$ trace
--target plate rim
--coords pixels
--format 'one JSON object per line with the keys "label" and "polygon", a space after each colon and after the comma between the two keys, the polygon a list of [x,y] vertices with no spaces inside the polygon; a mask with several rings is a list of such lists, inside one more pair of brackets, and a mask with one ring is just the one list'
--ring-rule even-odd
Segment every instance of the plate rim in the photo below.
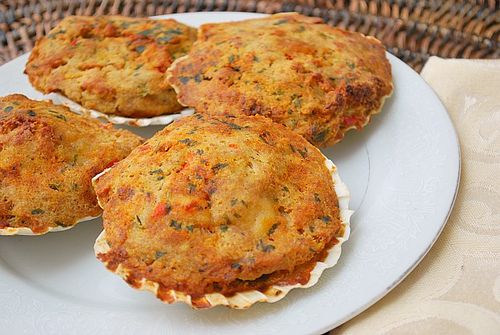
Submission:
{"label": "plate rim", "polygon": [[[435,99],[439,102],[440,106],[446,115],[446,119],[450,126],[453,134],[453,139],[454,145],[458,159],[456,173],[455,189],[446,215],[437,232],[431,242],[412,265],[385,289],[364,304],[360,306],[354,311],[336,321],[320,327],[314,327],[315,323],[310,324],[310,333],[329,331],[355,317],[371,307],[401,283],[420,263],[430,251],[438,239],[445,227],[452,212],[459,191],[460,185],[462,162],[461,155],[462,157],[460,142],[456,128],[444,104],[431,86],[415,71],[405,63],[392,54],[388,53],[392,61],[396,61],[402,66],[410,70],[414,75],[418,76],[429,90]],[[235,21],[266,16],[269,14],[229,11],[210,11],[206,12],[175,13],[151,17],[153,18],[173,18],[180,16],[197,16],[209,13],[214,19],[219,15],[241,15],[246,17],[237,18],[235,17],[230,21]],[[12,63],[21,57],[26,57],[26,53],[5,63],[0,66],[0,71],[4,66]],[[217,22],[215,19],[213,22]]]}

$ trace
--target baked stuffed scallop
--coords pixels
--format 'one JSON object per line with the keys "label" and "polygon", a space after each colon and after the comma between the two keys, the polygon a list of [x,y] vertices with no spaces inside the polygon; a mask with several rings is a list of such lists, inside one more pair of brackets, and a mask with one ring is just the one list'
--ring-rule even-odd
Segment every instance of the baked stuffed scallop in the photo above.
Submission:
{"label": "baked stuffed scallop", "polygon": [[349,228],[348,192],[336,173],[335,166],[307,141],[287,128],[261,116],[217,117],[196,114],[174,122],[137,148],[125,159],[93,179],[99,203],[103,209],[104,230],[94,245],[97,258],[134,288],[152,291],[165,303],[182,301],[197,309],[223,305],[235,308],[246,308],[258,301],[273,302],[283,298],[291,288],[311,286],[316,283],[322,271],[337,262],[342,242],[348,238]]}
{"label": "baked stuffed scallop", "polygon": [[125,130],[117,130],[100,122],[70,112],[66,107],[54,105],[48,102],[31,100],[22,95],[16,94],[0,98],[0,235],[38,235],[53,231],[67,230],[80,222],[100,215],[101,211],[91,184],[92,177],[129,154],[133,148],[142,143],[141,138]]}
{"label": "baked stuffed scallop", "polygon": [[59,93],[87,109],[94,110],[109,115],[132,118],[147,118],[179,112],[183,108],[178,104],[175,91],[164,79],[165,72],[175,59],[187,53],[196,37],[196,29],[180,23],[172,19],[157,20],[142,18],[132,18],[117,16],[71,16],[64,19],[46,36],[38,40],[29,58],[25,71],[34,87],[45,93]]}
{"label": "baked stuffed scallop", "polygon": [[348,130],[353,128],[362,129],[369,121],[371,116],[381,110],[384,100],[393,90],[391,68],[383,46],[377,39],[354,32],[349,32],[324,24],[321,19],[303,16],[296,13],[283,13],[262,18],[233,22],[201,25],[198,34],[198,39],[187,55],[174,62],[167,72],[168,82],[177,90],[179,102],[200,112],[215,115],[237,110],[246,115],[262,115],[286,126],[303,136],[316,146],[327,146],[340,141]]}

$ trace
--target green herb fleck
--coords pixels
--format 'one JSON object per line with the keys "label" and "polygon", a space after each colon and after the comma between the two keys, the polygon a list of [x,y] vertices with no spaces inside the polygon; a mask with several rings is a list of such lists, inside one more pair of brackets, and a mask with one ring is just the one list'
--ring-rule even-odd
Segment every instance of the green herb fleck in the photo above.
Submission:
{"label": "green herb fleck", "polygon": [[12,106],[7,106],[3,109],[5,112],[9,112],[12,111],[14,107]]}
{"label": "green herb fleck", "polygon": [[284,192],[289,192],[289,188],[287,186],[283,186],[282,189]]}
{"label": "green herb fleck", "polygon": [[212,168],[212,171],[216,174],[222,169],[228,166],[228,164],[226,163],[219,163],[215,164]]}
{"label": "green herb fleck", "polygon": [[49,184],[49,186],[51,189],[59,191],[61,186],[60,184]]}
{"label": "green herb fleck", "polygon": [[225,121],[220,121],[224,124],[230,127],[231,129],[240,130],[243,128],[231,122]]}
{"label": "green herb fleck", "polygon": [[265,143],[269,145],[271,145],[270,141],[271,137],[270,133],[267,131],[265,131],[260,134],[259,133],[259,138]]}
{"label": "green herb fleck", "polygon": [[164,171],[160,168],[157,169],[149,171],[150,176],[151,175],[156,174],[162,174],[163,172]]}
{"label": "green herb fleck", "polygon": [[138,33],[140,35],[147,36],[153,33],[154,31],[154,29],[149,29],[142,31]]}
{"label": "green herb fleck", "polygon": [[182,31],[178,28],[172,28],[174,29],[170,29],[166,31],[166,34],[179,35],[183,34],[182,33]]}
{"label": "green herb fleck", "polygon": [[46,36],[50,39],[51,39],[57,36],[57,35],[66,33],[66,30],[62,29],[61,30],[54,32]]}
{"label": "green herb fleck", "polygon": [[240,269],[241,267],[242,266],[238,263],[232,263],[231,266],[232,269]]}
{"label": "green herb fleck", "polygon": [[312,137],[313,141],[316,143],[321,143],[325,140],[326,136],[328,133],[328,129],[323,129],[325,130],[319,131],[313,130]]}
{"label": "green herb fleck", "polygon": [[192,183],[189,183],[188,186],[189,193],[192,193],[196,191],[196,185]]}
{"label": "green herb fleck", "polygon": [[189,77],[181,76],[179,79],[181,83],[185,85],[186,84],[187,84],[190,79]]}
{"label": "green herb fleck", "polygon": [[29,110],[27,113],[28,115],[33,117],[37,115],[36,114],[33,110]]}
{"label": "green herb fleck", "polygon": [[192,140],[193,139],[187,138],[177,141],[180,143],[186,144],[188,146],[192,146],[196,144],[197,144],[197,142]]}
{"label": "green herb fleck", "polygon": [[168,42],[173,38],[173,36],[165,35],[166,36],[162,36],[158,38],[157,37],[157,41],[161,43]]}
{"label": "green herb fleck", "polygon": [[68,121],[67,120],[65,116],[61,114],[57,114],[56,116],[55,114],[55,117],[64,121]]}
{"label": "green herb fleck", "polygon": [[327,224],[331,222],[331,217],[329,216],[322,216],[321,219],[323,222]]}
{"label": "green herb fleck", "polygon": [[31,212],[32,215],[37,215],[44,214],[45,212],[45,211],[39,208],[35,208],[37,209],[33,209]]}
{"label": "green herb fleck", "polygon": [[297,150],[302,157],[303,158],[305,159],[308,155],[307,152],[307,148],[304,148],[304,150],[297,149]]}
{"label": "green herb fleck", "polygon": [[355,64],[352,62],[347,62],[347,66],[351,69],[354,69],[355,68]]}
{"label": "green herb fleck", "polygon": [[276,90],[273,94],[273,95],[277,95],[280,96],[284,94],[283,90],[281,89]]}
{"label": "green herb fleck", "polygon": [[328,39],[329,38],[328,35],[322,32],[320,32],[319,35],[325,39]]}
{"label": "green herb fleck", "polygon": [[71,166],[75,166],[78,158],[78,155],[76,154],[74,154],[71,162],[70,163]]}
{"label": "green herb fleck", "polygon": [[156,260],[162,257],[166,254],[166,252],[158,251],[156,251],[155,256],[155,258]]}
{"label": "green herb fleck", "polygon": [[294,98],[292,102],[293,102],[294,106],[297,108],[301,108],[302,106],[301,98],[297,97],[298,98]]}
{"label": "green herb fleck", "polygon": [[225,225],[221,225],[220,228],[221,232],[226,232],[228,229],[228,225],[224,224]]}
{"label": "green herb fleck", "polygon": [[279,20],[272,25],[281,25],[288,22],[288,20],[286,19],[283,19]]}
{"label": "green herb fleck", "polygon": [[201,155],[205,152],[201,149],[197,149],[196,152],[196,154]]}
{"label": "green herb fleck", "polygon": [[270,244],[266,244],[261,240],[260,239],[257,245],[257,249],[262,251],[266,253],[268,253],[272,252],[275,248],[276,247]]}
{"label": "green herb fleck", "polygon": [[273,234],[275,232],[279,225],[279,223],[276,223],[272,225],[267,234],[269,236]]}
{"label": "green herb fleck", "polygon": [[230,203],[232,205],[230,206],[235,206],[237,204],[238,200],[239,199],[233,198]]}
{"label": "green herb fleck", "polygon": [[213,195],[217,190],[216,186],[215,185],[211,185],[207,190],[207,192],[209,195]]}
{"label": "green herb fleck", "polygon": [[182,228],[182,223],[180,223],[175,220],[171,220],[170,227],[174,228],[175,230],[180,231]]}
{"label": "green herb fleck", "polygon": [[321,201],[320,197],[318,193],[314,193],[314,198],[315,202],[320,203]]}
{"label": "green herb fleck", "polygon": [[141,46],[137,46],[135,49],[135,51],[139,53],[140,54],[145,50],[145,46],[143,45],[139,45]]}
{"label": "green herb fleck", "polygon": [[140,228],[144,228],[141,218],[137,215],[136,215],[135,219],[138,224]]}
{"label": "green herb fleck", "polygon": [[188,225],[187,227],[186,225],[186,230],[190,232],[193,232],[194,228],[194,225]]}
{"label": "green herb fleck", "polygon": [[233,63],[235,60],[235,56],[234,55],[230,55],[228,58],[229,63]]}
{"label": "green herb fleck", "polygon": [[122,22],[120,25],[120,27],[125,29],[129,27],[129,26],[133,24],[133,22]]}
{"label": "green herb fleck", "polygon": [[203,79],[203,78],[201,74],[198,74],[194,76],[194,78],[195,82],[200,83]]}

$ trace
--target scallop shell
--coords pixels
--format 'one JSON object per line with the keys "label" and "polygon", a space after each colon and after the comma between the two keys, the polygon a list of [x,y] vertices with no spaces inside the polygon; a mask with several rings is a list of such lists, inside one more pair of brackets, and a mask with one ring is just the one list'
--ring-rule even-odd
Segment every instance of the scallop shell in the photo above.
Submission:
{"label": "scallop shell", "polygon": [[[307,288],[316,284],[325,269],[333,267],[337,263],[341,253],[341,245],[349,238],[350,230],[350,218],[353,213],[348,207],[350,196],[349,192],[345,184],[341,181],[334,163],[325,157],[325,162],[327,167],[331,173],[339,203],[340,217],[344,226],[344,232],[343,236],[338,238],[338,243],[333,246],[328,252],[327,256],[322,262],[318,262],[311,272],[309,281],[305,284],[299,284],[283,286],[275,285],[271,286],[264,292],[253,290],[237,293],[231,296],[225,296],[219,293],[213,293],[207,294],[200,299],[192,300],[190,295],[174,290],[169,291],[169,300],[164,302],[168,303],[183,302],[196,309],[209,308],[222,305],[237,309],[245,309],[257,302],[265,302],[272,303],[280,300],[285,297],[288,292],[295,288]],[[94,247],[95,254],[105,254],[111,249],[106,240],[106,232],[104,229],[96,240]],[[143,278],[140,286],[136,289],[149,291],[158,296],[159,284]],[[114,273],[126,280],[129,274],[126,268],[119,264]],[[109,170],[109,168],[93,178],[93,182]]]}
{"label": "scallop shell", "polygon": [[30,228],[24,227],[9,227],[0,229],[0,236],[25,235],[23,236],[36,236],[43,235],[50,232],[58,232],[68,230],[74,227],[76,224],[94,219],[100,216],[92,217],[89,216],[79,219],[72,225],[64,227],[51,227],[46,231],[41,233],[37,233],[33,232]]}
{"label": "scallop shell", "polygon": [[84,115],[88,115],[92,118],[104,120],[114,124],[123,125],[127,125],[137,127],[143,127],[155,125],[167,125],[176,120],[177,119],[190,115],[194,113],[193,109],[185,109],[176,114],[163,115],[147,118],[132,118],[105,114],[95,110],[85,108],[79,104],[57,93],[52,93],[47,96],[56,104],[64,105],[74,112]]}

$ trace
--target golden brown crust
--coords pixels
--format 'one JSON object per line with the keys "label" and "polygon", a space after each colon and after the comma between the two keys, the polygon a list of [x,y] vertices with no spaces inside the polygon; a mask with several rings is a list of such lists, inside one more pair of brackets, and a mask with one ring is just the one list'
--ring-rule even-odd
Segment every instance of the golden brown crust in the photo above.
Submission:
{"label": "golden brown crust", "polygon": [[360,129],[369,121],[370,115],[381,110],[383,99],[392,92],[392,79],[390,66],[381,43],[373,38],[331,27],[322,23],[321,19],[307,17],[294,13],[272,15],[265,18],[218,24],[206,24],[201,26],[198,38],[188,55],[176,61],[167,71],[168,81],[177,91],[179,102],[184,105],[194,107],[197,111],[210,114],[241,113],[249,115],[258,114],[266,116],[289,127],[316,145],[323,146],[340,141],[347,130],[355,127]]}
{"label": "golden brown crust", "polygon": [[92,109],[108,114],[132,117],[148,117],[177,112],[183,108],[177,103],[175,91],[164,80],[165,71],[175,59],[186,54],[195,39],[196,30],[170,19],[160,20],[114,16],[86,17],[82,16],[72,16],[64,19],[46,36],[38,40],[31,54],[25,70],[32,84],[43,93],[59,92],[86,108]]}
{"label": "golden brown crust", "polygon": [[91,178],[113,163],[122,159],[135,147],[143,141],[139,137],[125,130],[116,130],[95,120],[89,119],[71,112],[65,107],[54,105],[48,102],[30,100],[24,96],[18,94],[0,98],[0,231],[30,230],[34,234],[43,234],[50,230],[58,230],[72,226],[81,218],[98,216],[101,211],[97,204],[96,197],[91,185]]}
{"label": "golden brown crust", "polygon": [[127,282],[134,287],[142,286],[143,278],[159,284],[158,297],[169,303],[169,289],[190,295],[194,303],[202,303],[204,294],[216,292],[226,295],[253,289],[262,290],[274,284],[290,284],[307,282],[311,268],[335,242],[342,230],[337,199],[330,172],[326,166],[324,156],[303,138],[280,125],[260,116],[235,118],[230,116],[212,117],[197,114],[175,122],[133,151],[131,155],[95,180],[94,186],[100,203],[104,210],[103,219],[109,251],[97,256],[113,272],[120,266],[127,270]]}

